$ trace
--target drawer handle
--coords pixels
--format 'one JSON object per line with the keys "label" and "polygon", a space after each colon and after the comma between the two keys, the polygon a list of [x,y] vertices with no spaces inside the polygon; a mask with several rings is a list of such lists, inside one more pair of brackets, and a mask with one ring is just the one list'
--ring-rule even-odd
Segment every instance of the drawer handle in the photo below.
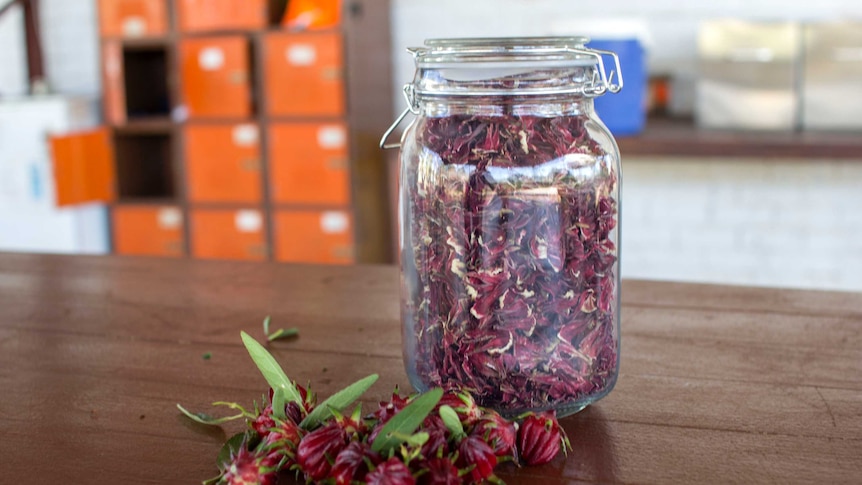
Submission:
{"label": "drawer handle", "polygon": [[330,158],[327,163],[327,167],[332,170],[343,170],[347,168],[348,161],[344,158],[339,157],[337,158]]}
{"label": "drawer handle", "polygon": [[247,252],[250,256],[257,257],[267,257],[267,244],[252,244],[247,247]]}
{"label": "drawer handle", "polygon": [[321,79],[328,81],[335,81],[341,79],[342,75],[342,69],[339,67],[327,67],[322,69],[321,70]]}
{"label": "drawer handle", "polygon": [[260,171],[260,161],[256,159],[246,159],[241,161],[241,169],[245,171],[252,172]]}

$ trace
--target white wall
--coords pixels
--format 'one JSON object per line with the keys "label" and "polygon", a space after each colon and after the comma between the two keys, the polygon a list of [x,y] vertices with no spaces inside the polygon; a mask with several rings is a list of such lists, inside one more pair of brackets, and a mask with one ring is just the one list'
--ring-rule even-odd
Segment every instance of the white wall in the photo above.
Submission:
{"label": "white wall", "polygon": [[[27,92],[27,79],[25,41],[23,26],[23,16],[20,6],[11,8],[0,20],[0,67],[0,97],[21,95]],[[1,6],[7,2],[0,2]]]}
{"label": "white wall", "polygon": [[628,158],[623,156],[622,231],[622,269],[625,277],[788,287],[836,289],[862,291],[862,160],[817,160],[685,158]]}
{"label": "white wall", "polygon": [[[48,83],[55,93],[96,96],[100,88],[98,61],[98,44],[95,0],[41,0],[40,5],[43,55]],[[27,93],[26,43],[20,6],[0,19],[0,96],[19,96]]]}

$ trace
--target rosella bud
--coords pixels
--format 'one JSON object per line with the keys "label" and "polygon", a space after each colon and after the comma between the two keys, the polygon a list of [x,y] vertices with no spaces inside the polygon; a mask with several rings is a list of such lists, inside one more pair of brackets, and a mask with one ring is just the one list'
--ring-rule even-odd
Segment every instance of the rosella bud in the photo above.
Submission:
{"label": "rosella bud", "polygon": [[514,423],[510,422],[497,413],[493,411],[488,410],[478,422],[472,430],[471,434],[478,437],[490,445],[498,457],[510,456],[514,456],[517,433]]}
{"label": "rosella bud", "polygon": [[368,438],[368,442],[373,442],[376,438],[383,426],[396,414],[407,405],[407,398],[399,396],[397,389],[392,395],[390,401],[383,401],[379,402],[379,408],[369,416],[375,421],[375,423]]}
{"label": "rosella bud", "polygon": [[437,415],[429,415],[423,423],[422,430],[428,433],[429,439],[421,446],[421,455],[427,458],[438,456],[438,451],[442,456],[449,453],[448,443],[449,432],[443,420]]}
{"label": "rosella bud", "polygon": [[278,460],[271,456],[249,452],[244,442],[239,451],[231,455],[230,460],[226,465],[224,472],[219,482],[221,485],[275,485],[277,477],[277,471],[275,467]]}
{"label": "rosella bud", "polygon": [[547,411],[542,413],[529,415],[522,423],[518,432],[518,449],[520,457],[526,465],[535,465],[547,463],[554,459],[566,443],[564,435],[556,418],[554,411]]}
{"label": "rosella bud", "polygon": [[436,409],[439,409],[442,405],[447,405],[453,408],[458,414],[460,420],[465,427],[471,426],[483,415],[482,411],[476,403],[474,399],[469,394],[460,392],[450,391],[444,394],[438,403]]}
{"label": "rosella bud", "polygon": [[379,402],[379,408],[373,414],[374,419],[382,423],[386,423],[390,418],[396,414],[407,405],[407,398],[401,397],[398,393],[396,388],[396,392],[393,393],[390,401],[383,401]]}
{"label": "rosella bud", "polygon": [[347,447],[349,439],[348,434],[338,423],[332,423],[307,434],[300,442],[296,454],[296,461],[300,469],[311,481],[320,481],[326,478],[331,470],[331,463],[342,450]]}
{"label": "rosella bud", "polygon": [[426,473],[420,476],[418,483],[421,485],[460,485],[462,481],[457,468],[448,457],[435,457],[425,462]]}
{"label": "rosella bud", "polygon": [[459,468],[473,467],[467,476],[472,483],[480,483],[487,479],[493,475],[493,470],[497,463],[497,458],[492,448],[482,440],[474,436],[468,436],[461,441],[458,449],[459,453],[458,460],[458,464]]}
{"label": "rosella bud", "polygon": [[270,429],[276,426],[275,420],[271,417],[273,412],[271,405],[267,405],[260,413],[250,425],[261,438],[265,438],[270,433]]}
{"label": "rosella bud", "polygon": [[394,457],[376,467],[374,471],[370,472],[366,477],[366,483],[369,485],[415,485],[416,481],[407,466],[397,458]]}
{"label": "rosella bud", "polygon": [[268,448],[278,450],[285,454],[284,452],[289,452],[292,454],[297,448],[300,443],[304,433],[300,427],[289,418],[284,420],[274,420],[274,424],[270,429],[263,441]]}
{"label": "rosella bud", "polygon": [[382,457],[371,449],[369,445],[355,441],[352,442],[338,454],[333,465],[330,475],[337,485],[346,485],[356,481],[363,481],[368,471],[367,466],[366,459],[375,465],[382,462]]}

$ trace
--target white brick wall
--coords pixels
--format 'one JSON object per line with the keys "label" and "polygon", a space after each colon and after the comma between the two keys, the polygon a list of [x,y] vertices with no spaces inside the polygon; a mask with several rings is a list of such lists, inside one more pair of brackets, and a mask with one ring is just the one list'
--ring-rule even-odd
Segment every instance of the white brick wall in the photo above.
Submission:
{"label": "white brick wall", "polygon": [[847,161],[810,160],[623,158],[622,269],[625,277],[789,287],[862,290],[862,159]]}
{"label": "white brick wall", "polygon": [[41,0],[41,22],[45,55],[46,71],[50,87],[56,92],[64,94],[97,95],[100,89],[98,41],[98,33],[95,0]]}
{"label": "white brick wall", "polygon": [[[21,27],[23,20],[22,8],[15,6],[0,19],[0,97],[21,95],[27,92],[27,79],[24,31]],[[6,1],[0,1],[0,5],[5,5]]]}
{"label": "white brick wall", "polygon": [[[43,56],[49,85],[56,93],[94,96],[98,94],[100,87],[98,63],[98,39],[95,0],[41,0],[40,5],[40,20],[42,31]],[[17,11],[0,19],[0,95],[22,95],[27,93],[26,47],[22,17],[17,6],[12,8]]]}

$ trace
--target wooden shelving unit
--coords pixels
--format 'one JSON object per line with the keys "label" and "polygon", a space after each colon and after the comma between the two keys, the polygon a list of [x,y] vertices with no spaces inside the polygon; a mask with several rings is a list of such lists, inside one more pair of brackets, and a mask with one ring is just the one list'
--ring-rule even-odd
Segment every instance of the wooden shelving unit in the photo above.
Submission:
{"label": "wooden shelving unit", "polygon": [[99,0],[105,115],[113,160],[114,198],[110,200],[114,252],[122,254],[321,263],[389,262],[393,259],[386,160],[376,143],[392,115],[388,2],[384,0],[354,0],[344,3],[339,27],[324,30],[290,31],[279,26],[286,2],[271,0]]}

